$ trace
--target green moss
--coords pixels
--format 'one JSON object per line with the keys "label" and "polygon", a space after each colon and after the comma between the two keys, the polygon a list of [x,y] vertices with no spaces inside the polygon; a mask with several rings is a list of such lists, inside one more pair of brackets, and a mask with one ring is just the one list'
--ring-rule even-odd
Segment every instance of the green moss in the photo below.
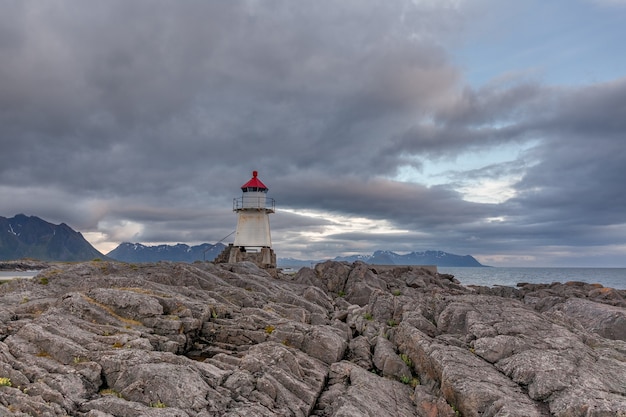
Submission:
{"label": "green moss", "polygon": [[403,353],[404,354],[400,354],[400,357],[406,365],[410,368],[412,368],[412,361],[409,356]]}
{"label": "green moss", "polygon": [[150,407],[157,408],[165,408],[167,407],[165,403],[164,403],[159,400],[158,401],[154,403],[150,403]]}
{"label": "green moss", "polygon": [[400,382],[405,383],[403,384],[409,385],[414,388],[420,384],[420,382],[418,378],[404,375],[400,377]]}
{"label": "green moss", "polygon": [[106,395],[110,395],[115,396],[119,398],[123,398],[122,395],[113,389],[109,388],[105,388],[107,389],[102,389],[99,393],[99,394],[104,396]]}

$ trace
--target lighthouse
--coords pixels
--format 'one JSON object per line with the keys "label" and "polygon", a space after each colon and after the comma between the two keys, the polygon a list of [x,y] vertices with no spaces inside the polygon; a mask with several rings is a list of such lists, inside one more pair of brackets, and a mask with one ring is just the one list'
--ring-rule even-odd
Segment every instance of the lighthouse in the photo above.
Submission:
{"label": "lighthouse", "polygon": [[271,240],[269,214],[276,212],[274,199],[267,197],[268,188],[258,177],[258,171],[253,171],[251,179],[241,186],[242,196],[233,200],[233,211],[237,213],[238,217],[234,243],[225,249],[223,256],[219,256],[217,261],[232,263],[247,261],[251,261],[264,268],[276,268],[276,257],[271,247]]}

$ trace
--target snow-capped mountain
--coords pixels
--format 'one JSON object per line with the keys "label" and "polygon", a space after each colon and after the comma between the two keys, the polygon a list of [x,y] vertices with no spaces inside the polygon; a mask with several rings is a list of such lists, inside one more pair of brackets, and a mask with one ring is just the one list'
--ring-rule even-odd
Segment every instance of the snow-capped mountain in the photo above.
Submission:
{"label": "snow-capped mountain", "polygon": [[[445,252],[431,250],[420,252],[413,252],[403,255],[387,250],[379,250],[370,255],[354,255],[342,257],[335,257],[334,260],[351,262],[360,261],[370,264],[387,265],[429,265],[459,267],[476,267],[485,266],[478,262],[475,258],[470,255],[458,255]],[[302,260],[298,260],[290,258],[278,258],[278,265],[295,267],[308,266],[323,261]]]}
{"label": "snow-capped mountain", "polygon": [[18,214],[11,218],[0,217],[0,260],[15,260],[25,258],[31,258],[43,261],[86,261],[105,256],[85,240],[81,233],[74,230],[66,224],[55,225],[35,216],[27,216],[23,214]]}
{"label": "snow-capped mountain", "polygon": [[476,267],[485,266],[478,262],[475,258],[470,255],[458,255],[440,251],[431,250],[419,252],[411,252],[407,254],[401,255],[391,251],[378,250],[371,255],[357,255],[346,257],[336,257],[335,260],[354,262],[358,260],[371,264],[404,265],[430,265],[445,266],[468,267]]}
{"label": "snow-capped mountain", "polygon": [[187,262],[191,263],[195,261],[212,260],[225,249],[225,245],[221,243],[214,244],[204,243],[200,245],[193,246],[189,246],[185,244],[167,245],[148,246],[138,243],[134,243],[124,242],[107,254],[107,256],[118,261],[139,263],[144,262],[172,261],[179,262]]}

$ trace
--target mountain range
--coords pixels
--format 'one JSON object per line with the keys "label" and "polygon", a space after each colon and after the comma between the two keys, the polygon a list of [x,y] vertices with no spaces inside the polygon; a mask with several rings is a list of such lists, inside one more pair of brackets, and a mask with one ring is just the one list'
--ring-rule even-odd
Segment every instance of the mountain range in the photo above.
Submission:
{"label": "mountain range", "polygon": [[[385,250],[379,250],[370,255],[354,255],[343,257],[336,257],[332,260],[350,262],[361,261],[368,264],[385,265],[432,265],[448,267],[480,267],[484,266],[471,255],[458,255],[449,253],[442,251],[429,250],[420,252],[411,252],[407,254],[398,254],[394,252]],[[320,260],[301,260],[290,258],[282,258],[278,260],[279,266],[301,267],[323,262]]]}
{"label": "mountain range", "polygon": [[64,223],[56,225],[43,220],[35,216],[27,216],[23,214],[18,214],[11,218],[0,217],[0,260],[13,260],[25,258],[32,258],[44,261],[84,261],[96,258],[104,258],[104,255],[85,240],[81,233],[75,231]]}
{"label": "mountain range", "polygon": [[[84,261],[96,258],[104,259],[108,258],[124,262],[134,263],[166,261],[180,262],[211,261],[226,247],[221,243],[213,244],[205,243],[193,247],[185,244],[148,246],[138,243],[124,242],[105,256],[91,245],[81,234],[64,223],[56,225],[36,217],[19,214],[11,218],[0,217],[0,260],[14,260],[26,258],[32,258],[44,261]],[[483,266],[470,255],[461,256],[440,251],[411,252],[407,254],[398,254],[391,251],[379,250],[370,255],[356,255],[334,258],[334,260],[351,262],[360,261],[371,264],[398,265],[424,265],[478,267]],[[290,258],[279,258],[277,262],[279,267],[295,267],[310,266],[326,260],[302,260]]]}
{"label": "mountain range", "polygon": [[108,257],[120,261],[132,263],[167,261],[193,263],[191,262],[204,260],[211,261],[227,247],[223,243],[211,244],[205,243],[194,246],[189,246],[185,244],[148,246],[138,243],[134,243],[124,242],[107,254]]}

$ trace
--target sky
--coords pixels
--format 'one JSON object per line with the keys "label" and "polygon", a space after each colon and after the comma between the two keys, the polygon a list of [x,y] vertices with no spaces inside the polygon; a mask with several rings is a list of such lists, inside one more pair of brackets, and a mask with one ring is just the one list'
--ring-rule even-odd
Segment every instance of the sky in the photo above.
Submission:
{"label": "sky", "polygon": [[504,266],[626,267],[626,0],[315,0],[235,0],[223,1],[109,0],[105,2],[0,0],[0,216],[33,215],[55,224],[67,223],[105,254],[123,242],[196,244],[219,241],[234,232],[238,218],[231,205],[255,169],[276,202],[276,213],[270,215],[273,247],[279,258],[322,259],[387,249],[399,253],[434,250],[473,256],[485,265]]}

